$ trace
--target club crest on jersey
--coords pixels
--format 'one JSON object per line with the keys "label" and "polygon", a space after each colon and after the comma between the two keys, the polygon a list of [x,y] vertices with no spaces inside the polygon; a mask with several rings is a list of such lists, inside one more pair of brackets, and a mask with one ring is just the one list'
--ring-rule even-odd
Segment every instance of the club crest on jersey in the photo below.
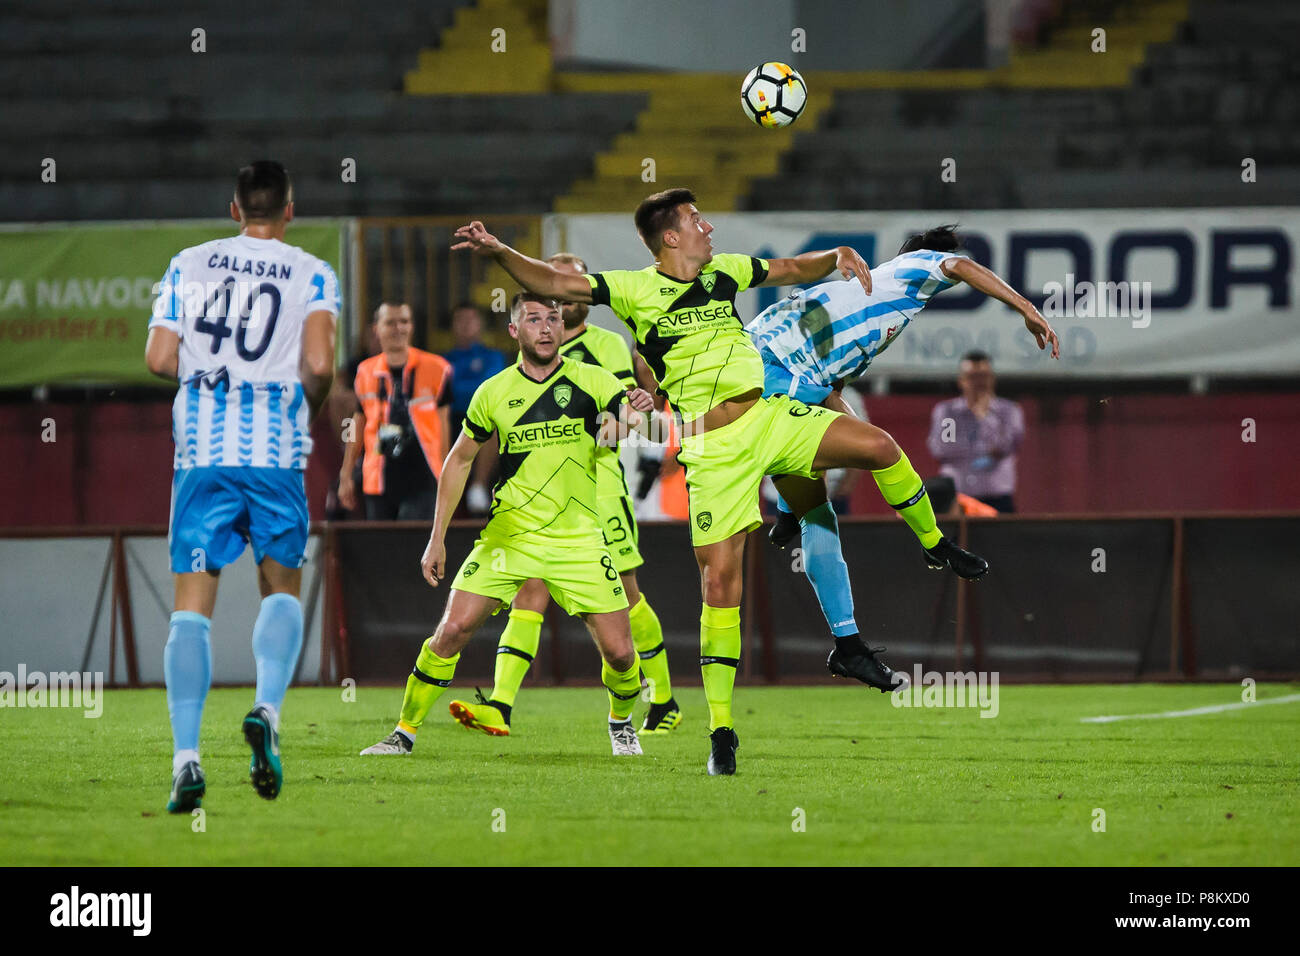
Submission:
{"label": "club crest on jersey", "polygon": [[553,393],[554,399],[559,408],[564,409],[570,402],[572,395],[572,389],[570,385],[566,383],[562,383],[555,386]]}
{"label": "club crest on jersey", "polygon": [[706,292],[712,293],[716,282],[716,273],[709,272],[700,274],[700,281]]}
{"label": "club crest on jersey", "polygon": [[696,518],[697,526],[703,531],[708,531],[712,524],[712,519],[711,512],[705,511],[699,513]]}
{"label": "club crest on jersey", "polygon": [[579,362],[584,362],[586,358],[586,353],[580,349],[573,349],[567,353],[567,357]]}
{"label": "club crest on jersey", "polygon": [[473,575],[479,568],[479,564],[476,562],[471,562],[465,566],[463,573],[463,577],[467,578]]}

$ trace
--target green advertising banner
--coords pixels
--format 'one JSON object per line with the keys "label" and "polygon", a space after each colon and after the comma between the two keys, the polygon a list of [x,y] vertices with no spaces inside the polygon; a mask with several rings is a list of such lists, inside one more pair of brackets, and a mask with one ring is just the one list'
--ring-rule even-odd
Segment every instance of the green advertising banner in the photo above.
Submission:
{"label": "green advertising banner", "polygon": [[[234,221],[198,221],[191,223],[130,223],[42,226],[0,230],[0,389],[62,383],[155,384],[167,388],[167,383],[149,374],[143,360],[154,293],[173,255],[185,248],[238,232]],[[285,240],[330,263],[340,277],[342,221],[307,220],[290,223]]]}

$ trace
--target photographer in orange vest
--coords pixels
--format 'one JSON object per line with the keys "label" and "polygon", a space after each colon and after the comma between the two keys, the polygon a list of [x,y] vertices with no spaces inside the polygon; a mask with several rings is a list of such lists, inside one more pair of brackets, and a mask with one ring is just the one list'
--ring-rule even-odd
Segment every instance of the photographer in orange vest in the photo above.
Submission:
{"label": "photographer in orange vest", "polygon": [[384,303],[375,311],[374,326],[381,353],[360,363],[354,384],[358,407],[350,437],[345,430],[344,458],[339,481],[339,501],[349,509],[356,508],[354,469],[360,445],[364,454],[362,466],[365,513],[368,520],[433,520],[437,483],[450,443],[451,366],[443,357],[412,347],[413,317],[409,305]]}

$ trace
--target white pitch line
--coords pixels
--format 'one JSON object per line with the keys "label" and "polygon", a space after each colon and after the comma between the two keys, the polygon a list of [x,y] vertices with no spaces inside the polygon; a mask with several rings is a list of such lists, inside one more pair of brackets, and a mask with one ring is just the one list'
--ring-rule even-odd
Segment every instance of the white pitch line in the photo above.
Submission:
{"label": "white pitch line", "polygon": [[1239,702],[1227,704],[1215,705],[1183,710],[1144,714],[1114,715],[1080,718],[1081,722],[1102,723],[1136,719],[1157,719],[1201,715],[1250,708],[1270,704],[1290,703],[1300,701],[1300,693],[1280,697],[1263,699],[1252,702]]}

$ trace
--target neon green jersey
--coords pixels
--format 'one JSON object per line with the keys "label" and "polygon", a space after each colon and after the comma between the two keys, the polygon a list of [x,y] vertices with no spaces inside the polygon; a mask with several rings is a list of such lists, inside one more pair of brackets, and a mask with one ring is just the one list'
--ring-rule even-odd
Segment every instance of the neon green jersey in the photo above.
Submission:
{"label": "neon green jersey", "polygon": [[503,538],[526,534],[590,543],[602,541],[596,502],[596,456],[599,421],[604,410],[616,414],[626,397],[622,384],[610,373],[599,367],[564,358],[541,383],[528,377],[517,364],[485,380],[473,394],[463,426],[476,441],[485,442],[495,431],[500,437],[500,477],[494,490],[490,521],[482,534]]}
{"label": "neon green jersey", "polygon": [[767,261],[740,254],[717,254],[703,268],[699,276],[690,282],[674,279],[651,266],[638,271],[610,271],[587,275],[596,304],[609,305],[630,328],[641,352],[675,409],[689,422],[727,399],[763,386],[763,364],[735,309],[735,295],[762,282],[768,275]]}
{"label": "neon green jersey", "polygon": [[[567,358],[601,367],[616,376],[627,390],[637,387],[633,371],[631,352],[622,335],[593,325],[586,325],[584,329],[561,346],[560,351]],[[629,494],[618,447],[597,446],[597,494],[601,497],[619,497]]]}

